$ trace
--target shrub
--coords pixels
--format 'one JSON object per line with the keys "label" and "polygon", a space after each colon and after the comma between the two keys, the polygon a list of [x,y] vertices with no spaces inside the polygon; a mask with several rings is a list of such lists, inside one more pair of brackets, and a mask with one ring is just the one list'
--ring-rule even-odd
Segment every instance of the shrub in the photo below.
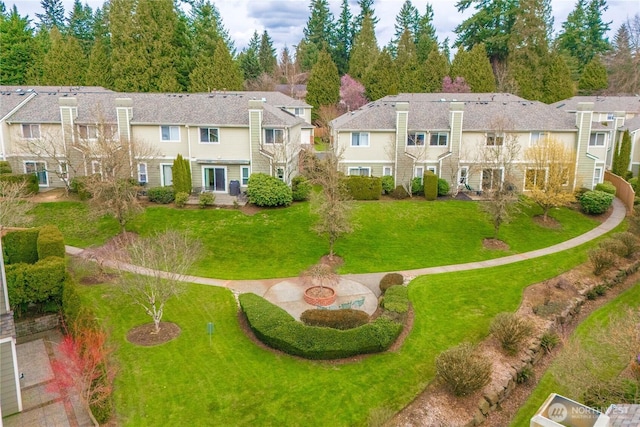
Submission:
{"label": "shrub", "polygon": [[394,180],[393,176],[388,175],[381,177],[381,184],[384,194],[390,194],[394,189]]}
{"label": "shrub", "polygon": [[612,235],[612,238],[618,240],[625,248],[625,253],[624,257],[629,258],[638,250],[639,246],[637,237],[633,233],[629,232],[624,232],[620,233],[616,233]]}
{"label": "shrub", "polygon": [[586,294],[587,299],[591,300],[595,300],[597,298],[605,295],[607,288],[604,284],[599,284],[590,289],[589,290]]}
{"label": "shrub", "polygon": [[192,190],[191,173],[190,162],[183,158],[179,153],[173,163],[172,172],[173,179],[172,181],[174,192],[174,194],[185,193],[190,194]]}
{"label": "shrub", "polygon": [[613,201],[614,197],[612,194],[601,191],[586,191],[579,200],[583,211],[588,214],[592,214],[594,215],[601,214],[607,211],[611,205]]}
{"label": "shrub", "polygon": [[300,319],[305,325],[312,326],[326,327],[336,329],[343,330],[352,329],[368,323],[369,319],[369,315],[365,312],[360,310],[348,309],[333,310],[311,309],[302,313]]}
{"label": "shrub", "polygon": [[10,163],[7,161],[0,161],[0,174],[10,174],[12,173],[12,169]]}
{"label": "shrub", "polygon": [[78,177],[74,177],[70,182],[69,187],[71,193],[75,193],[79,196],[80,200],[86,200],[91,197],[91,193],[88,191],[87,187],[90,177],[84,176],[80,176]]}
{"label": "shrub", "polygon": [[628,253],[627,247],[620,241],[616,239],[612,238],[607,238],[601,242],[599,246],[604,249],[620,257],[627,257]]}
{"label": "shrub", "polygon": [[40,228],[37,239],[37,249],[38,259],[44,259],[50,256],[54,256],[64,258],[65,254],[65,247],[62,233],[60,231],[56,225],[46,225]]}
{"label": "shrub", "polygon": [[476,353],[475,348],[469,343],[464,343],[444,351],[436,359],[436,375],[450,390],[456,396],[466,396],[480,389],[489,383],[491,376],[491,362],[485,357]]}
{"label": "shrub", "polygon": [[7,265],[6,270],[7,285],[11,306],[18,316],[24,311],[29,304],[41,305],[48,302],[60,304],[62,297],[63,284],[67,277],[65,260],[58,257],[49,257],[32,264],[22,263]]}
{"label": "shrub", "polygon": [[438,178],[438,183],[437,190],[438,196],[445,196],[449,194],[450,188],[449,184],[447,180],[442,178]]}
{"label": "shrub", "polygon": [[602,183],[598,183],[595,187],[595,191],[602,191],[611,194],[615,196],[616,192],[616,187],[609,181],[605,181]]}
{"label": "shrub", "polygon": [[37,194],[39,191],[39,186],[38,177],[34,174],[5,174],[0,176],[0,182],[17,183],[25,183],[25,194]]}
{"label": "shrub", "polygon": [[37,244],[39,229],[35,228],[12,231],[2,237],[3,241],[4,254],[6,255],[6,263],[11,264],[22,263],[33,264],[38,261],[38,246]]}
{"label": "shrub", "polygon": [[173,187],[155,187],[147,189],[147,194],[149,198],[149,201],[156,203],[163,204],[168,204],[174,201],[175,197]]}
{"label": "shrub", "polygon": [[599,248],[597,249],[593,249],[589,251],[589,258],[593,268],[593,274],[597,276],[615,264],[615,256],[616,255],[604,248]]}
{"label": "shrub", "polygon": [[175,205],[179,208],[183,208],[186,204],[189,198],[189,193],[185,192],[179,192],[175,194]]}
{"label": "shrub", "polygon": [[292,191],[292,199],[295,201],[303,201],[308,199],[312,190],[312,185],[306,177],[302,176],[297,176],[292,179],[291,185]]}
{"label": "shrub", "polygon": [[391,196],[395,199],[402,200],[400,199],[405,199],[410,196],[409,195],[406,190],[402,185],[399,185],[392,191]]}
{"label": "shrub", "polygon": [[584,194],[593,190],[590,189],[585,187],[582,187],[577,190],[576,190],[574,195],[576,200],[579,202]]}
{"label": "shrub", "polygon": [[402,325],[381,316],[374,321],[353,329],[345,330],[340,330],[329,328],[308,326],[296,321],[285,311],[262,298],[250,292],[239,296],[240,305],[252,330],[258,339],[272,347],[290,354],[312,359],[334,359],[348,357],[360,354],[374,353],[384,351],[395,341],[402,330]]}
{"label": "shrub", "polygon": [[548,353],[560,343],[560,338],[557,333],[548,331],[543,334],[540,341],[541,348],[547,353]]}
{"label": "shrub", "polygon": [[258,206],[264,207],[287,206],[291,204],[292,200],[292,190],[282,181],[275,177],[262,173],[255,173],[250,176],[248,184],[247,193],[250,202]]}
{"label": "shrub", "polygon": [[498,314],[493,320],[490,327],[490,333],[497,339],[505,353],[509,355],[515,355],[526,341],[533,335],[533,327],[529,321],[514,313],[506,312]]}
{"label": "shrub", "polygon": [[407,313],[409,308],[408,289],[404,286],[400,285],[396,285],[389,288],[385,293],[382,305],[385,310],[395,313],[403,315]]}
{"label": "shrub", "polygon": [[535,377],[535,373],[531,367],[525,366],[521,371],[517,372],[516,379],[516,383],[518,384],[522,384],[527,383],[527,382]]}
{"label": "shrub", "polygon": [[411,194],[414,195],[423,195],[424,193],[424,188],[421,177],[414,177],[411,182]]}
{"label": "shrub", "polygon": [[426,200],[436,200],[438,193],[438,178],[432,171],[427,171],[424,175],[424,192]]}
{"label": "shrub", "polygon": [[403,285],[404,281],[404,276],[399,273],[386,273],[382,278],[379,283],[379,287],[383,295],[386,291],[386,290],[392,286],[399,285]]}
{"label": "shrub", "polygon": [[637,194],[638,190],[638,177],[632,177],[634,178],[630,178],[628,181],[635,193],[636,192]]}
{"label": "shrub", "polygon": [[76,284],[74,280],[70,279],[64,282],[63,286],[61,306],[62,306],[62,314],[66,325],[72,328],[79,317],[81,312],[83,309],[82,302],[78,293]]}
{"label": "shrub", "polygon": [[199,196],[199,206],[202,208],[213,205],[215,201],[215,196],[214,194],[209,192],[204,192],[206,193],[201,193]]}
{"label": "shrub", "polygon": [[382,192],[382,186],[380,177],[356,176],[349,176],[344,178],[345,180],[346,188],[350,196],[355,200],[378,200]]}

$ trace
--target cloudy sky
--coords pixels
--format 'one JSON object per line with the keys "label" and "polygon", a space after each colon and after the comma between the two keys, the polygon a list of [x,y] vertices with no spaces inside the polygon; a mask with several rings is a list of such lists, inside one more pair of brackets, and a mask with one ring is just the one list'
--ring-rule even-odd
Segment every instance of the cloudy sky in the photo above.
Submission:
{"label": "cloudy sky", "polygon": [[[299,42],[309,14],[309,0],[215,0],[214,2],[220,11],[225,26],[239,51],[246,46],[254,31],[261,33],[265,28],[274,41],[275,47],[279,50],[285,45],[291,47]],[[439,40],[449,37],[452,42],[456,38],[453,29],[473,12],[468,10],[465,14],[458,13],[455,7],[456,0],[430,0],[434,10],[434,22]],[[376,0],[374,4],[376,16],[380,19],[376,29],[379,44],[384,47],[393,36],[395,18],[404,0]],[[603,16],[606,22],[612,21],[609,37],[611,39],[620,25],[640,11],[640,0],[608,0],[609,7]],[[556,30],[560,29],[562,23],[575,5],[575,0],[552,0],[552,4]],[[40,0],[21,0],[15,2],[21,15],[28,15],[36,22],[35,13],[41,13]],[[340,0],[329,0],[332,13],[337,17],[340,12]],[[423,13],[428,0],[413,0],[412,3]],[[94,9],[102,5],[103,0],[84,0]],[[355,16],[358,12],[357,0],[349,0],[352,5],[352,12]],[[63,0],[67,13],[72,8],[73,0]],[[4,0],[7,7],[11,7],[14,0]]]}

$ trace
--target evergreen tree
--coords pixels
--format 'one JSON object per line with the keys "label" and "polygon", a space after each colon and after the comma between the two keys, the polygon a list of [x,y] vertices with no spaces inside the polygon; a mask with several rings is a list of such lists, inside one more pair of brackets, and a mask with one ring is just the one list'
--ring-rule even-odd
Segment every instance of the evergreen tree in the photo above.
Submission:
{"label": "evergreen tree", "polygon": [[237,64],[233,59],[229,50],[225,42],[221,38],[217,44],[213,58],[213,74],[214,76],[210,83],[210,84],[213,89],[234,91],[243,89],[243,83],[242,74]]}
{"label": "evergreen tree", "polygon": [[195,60],[195,65],[189,76],[189,92],[210,92],[214,89],[221,89],[212,85],[216,77],[215,72],[214,56],[201,54]]}
{"label": "evergreen tree", "polygon": [[193,52],[193,44],[192,35],[190,32],[190,19],[180,7],[175,8],[177,20],[172,41],[172,45],[176,48],[176,53],[175,66],[177,73],[177,81],[179,86],[178,90],[185,91],[189,88],[189,76],[195,64]]}
{"label": "evergreen tree", "polygon": [[354,22],[354,34],[358,34],[361,30],[366,16],[370,16],[372,23],[373,28],[380,21],[375,15],[375,11],[373,7],[374,0],[358,0],[358,5],[360,9],[360,13],[355,17]]}
{"label": "evergreen tree", "polygon": [[[613,50],[609,63],[609,91],[612,93],[627,93],[632,94],[640,92],[640,44],[636,47],[635,52],[632,46],[631,39],[630,22],[621,25],[618,30],[614,39]],[[640,15],[636,14],[635,19],[638,24],[640,23]],[[640,24],[637,28],[640,30]]]}
{"label": "evergreen tree", "polygon": [[300,59],[302,65],[306,66],[303,70],[307,70],[307,66],[311,66],[315,65],[314,57],[316,52],[320,52],[322,49],[329,51],[333,49],[335,45],[334,18],[329,8],[328,0],[312,0],[309,7],[310,13],[306,26],[303,30],[304,40],[308,45],[313,45],[316,49],[306,49],[300,53],[308,56]]}
{"label": "evergreen tree", "polygon": [[607,70],[600,60],[599,56],[596,56],[585,66],[579,81],[578,88],[583,94],[590,94],[607,88],[608,84],[607,77]]}
{"label": "evergreen tree", "polygon": [[94,40],[94,36],[93,32],[94,28],[94,15],[91,7],[86,4],[83,6],[80,0],[75,0],[67,22],[67,34],[68,34],[76,38],[81,46],[85,56],[88,56],[91,50]]}
{"label": "evergreen tree", "polygon": [[48,30],[55,26],[60,32],[64,31],[65,15],[64,7],[61,0],[41,0],[40,3],[44,13],[40,14],[36,13],[36,17],[40,20],[40,26]]}
{"label": "evergreen tree", "polygon": [[336,37],[336,45],[332,56],[340,75],[346,74],[349,66],[349,59],[354,37],[353,28],[353,20],[348,0],[342,0],[341,11],[337,24]]}
{"label": "evergreen tree", "polygon": [[285,45],[282,50],[280,60],[278,65],[279,69],[279,74],[280,82],[284,84],[293,84],[297,71],[295,65],[292,60],[289,48]]}
{"label": "evergreen tree", "polygon": [[411,3],[411,0],[405,0],[401,8],[396,17],[396,21],[394,25],[395,32],[394,37],[391,41],[389,47],[392,53],[396,54],[398,45],[403,35],[407,31],[410,33],[411,37],[415,37],[418,31],[420,20],[420,15],[417,8]]}
{"label": "evergreen tree", "polygon": [[456,77],[463,77],[466,82],[474,93],[495,92],[496,88],[495,79],[485,48],[483,44],[477,44],[469,51],[459,49],[455,56],[451,66],[450,75],[454,81]]}
{"label": "evergreen tree", "polygon": [[433,25],[433,20],[434,14],[432,6],[427,2],[425,13],[420,18],[418,26],[415,35],[415,41],[417,54],[419,62],[424,62],[432,51],[438,49],[438,42],[435,28]]}
{"label": "evergreen tree", "polygon": [[379,55],[379,51],[373,25],[371,18],[367,16],[364,20],[361,31],[356,35],[351,53],[349,65],[349,75],[355,79],[361,81],[369,68],[375,63]]}
{"label": "evergreen tree", "polygon": [[239,66],[246,81],[251,81],[257,79],[261,72],[260,60],[258,55],[260,47],[260,37],[255,30],[254,33],[247,47],[238,57]]}
{"label": "evergreen tree", "polygon": [[98,38],[94,43],[88,59],[88,66],[85,77],[85,84],[91,86],[99,86],[107,88],[113,88],[113,78],[111,70],[111,64],[108,43],[108,39]]}
{"label": "evergreen tree", "polygon": [[57,27],[53,26],[50,32],[51,47],[45,55],[43,59],[43,69],[42,82],[46,85],[62,85],[66,86],[71,85],[75,86],[84,84],[84,75],[86,67],[86,61],[79,43],[74,37],[70,36],[64,37],[60,32]]}
{"label": "evergreen tree", "polygon": [[372,66],[367,71],[362,81],[365,87],[365,95],[370,100],[376,100],[388,95],[398,94],[398,78],[390,52],[385,47]]}
{"label": "evergreen tree", "polygon": [[617,175],[622,177],[626,177],[631,159],[631,139],[630,134],[628,128],[623,134],[622,139],[616,146],[614,153],[613,161],[612,166],[612,172]]}
{"label": "evergreen tree", "polygon": [[427,92],[438,92],[441,90],[443,78],[448,74],[448,68],[449,66],[447,58],[437,49],[433,49],[430,53],[424,65],[424,69],[423,73],[424,77],[424,90]]}
{"label": "evergreen tree", "polygon": [[317,62],[312,69],[311,73],[307,86],[306,102],[313,106],[312,117],[315,121],[318,117],[318,113],[321,106],[327,106],[336,104],[340,99],[340,78],[336,66],[327,52],[324,50],[319,53]]}
{"label": "evergreen tree", "polygon": [[190,31],[192,35],[192,40],[194,52],[194,56],[205,55],[213,56],[218,39],[222,38],[227,46],[230,52],[234,51],[233,43],[230,38],[228,32],[223,23],[222,18],[216,6],[209,0],[196,0],[190,10],[189,21]]}
{"label": "evergreen tree", "polygon": [[26,83],[30,85],[41,85],[45,84],[42,79],[43,75],[44,59],[45,55],[49,51],[51,44],[48,30],[43,27],[40,27],[33,38],[32,44],[33,52],[31,57],[32,59],[28,66]]}
{"label": "evergreen tree", "polygon": [[192,189],[191,172],[190,164],[188,160],[184,159],[181,154],[178,154],[175,160],[174,160],[172,169],[173,175],[173,188],[175,194],[182,192],[190,194]]}
{"label": "evergreen tree", "polygon": [[319,50],[316,45],[307,41],[303,39],[299,43],[296,47],[295,63],[297,68],[304,72],[310,71],[317,61],[318,59]]}
{"label": "evergreen tree", "polygon": [[574,94],[574,84],[572,79],[570,70],[562,55],[556,53],[552,53],[547,66],[543,75],[544,92],[541,101],[550,104],[561,100],[571,98]]}
{"label": "evergreen tree", "polygon": [[15,5],[14,5],[9,15],[0,17],[0,85],[20,85],[25,83],[27,78],[27,69],[32,60],[33,46],[33,32],[29,24],[29,20],[27,16],[21,18]]}
{"label": "evergreen tree", "polygon": [[424,81],[422,73],[423,68],[419,66],[415,45],[412,39],[412,36],[409,30],[405,30],[398,44],[397,54],[395,62],[395,68],[398,74],[398,92],[414,93],[424,91]]}
{"label": "evergreen tree", "polygon": [[266,30],[265,30],[262,35],[258,55],[260,66],[262,73],[266,73],[270,75],[274,75],[277,64],[276,53],[272,41]]}

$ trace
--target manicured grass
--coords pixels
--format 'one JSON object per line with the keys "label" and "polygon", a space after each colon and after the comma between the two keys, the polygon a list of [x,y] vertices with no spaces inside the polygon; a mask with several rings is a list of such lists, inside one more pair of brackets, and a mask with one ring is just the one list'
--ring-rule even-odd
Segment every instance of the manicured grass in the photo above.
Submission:
{"label": "manicured grass", "polygon": [[[187,293],[168,303],[164,320],[176,322],[183,331],[178,339],[160,346],[148,348],[134,346],[124,339],[128,329],[149,321],[142,311],[116,295],[112,286],[105,285],[80,288],[86,302],[93,305],[116,344],[119,372],[115,398],[121,425],[306,425],[364,426],[372,410],[381,409],[397,411],[407,404],[433,379],[435,358],[441,351],[462,341],[476,342],[487,335],[489,322],[496,313],[516,309],[524,288],[532,283],[547,279],[585,260],[585,250],[594,243],[562,253],[492,269],[419,277],[408,286],[415,311],[414,328],[399,351],[368,357],[361,361],[335,365],[298,359],[272,353],[253,344],[240,330],[237,320],[237,306],[229,290],[190,284]],[[214,321],[215,329],[211,345],[206,332],[206,323]]]}
{"label": "manicured grass", "polygon": [[[563,226],[558,231],[536,225],[531,219],[536,209],[525,209],[513,223],[503,226],[500,237],[511,246],[510,252],[485,250],[482,245],[483,238],[492,237],[493,229],[477,203],[456,201],[430,203],[416,200],[387,202],[354,202],[353,217],[354,232],[339,239],[336,245],[336,253],[345,259],[340,273],[353,273],[400,270],[477,261],[537,249],[567,240],[593,228],[598,223],[579,213],[565,209],[555,210],[553,214]],[[196,275],[228,279],[246,279],[297,276],[300,272],[319,260],[328,250],[327,239],[317,236],[311,229],[315,220],[307,203],[300,203],[284,209],[263,210],[251,217],[237,211],[224,209],[210,210],[178,210],[167,207],[150,207],[130,225],[130,229],[143,234],[170,228],[185,230],[202,241],[206,250],[205,256],[191,271]]]}
{"label": "manicured grass", "polygon": [[[611,314],[622,311],[627,307],[636,307],[640,306],[640,287],[636,284],[633,288],[629,289],[607,304],[595,311],[575,329],[574,336],[582,341],[588,337],[589,331],[598,324],[606,321]],[[529,425],[529,420],[551,393],[556,393],[563,394],[565,391],[561,385],[548,370],[542,377],[539,383],[526,402],[520,409],[511,422],[511,426],[517,427],[527,425]]]}

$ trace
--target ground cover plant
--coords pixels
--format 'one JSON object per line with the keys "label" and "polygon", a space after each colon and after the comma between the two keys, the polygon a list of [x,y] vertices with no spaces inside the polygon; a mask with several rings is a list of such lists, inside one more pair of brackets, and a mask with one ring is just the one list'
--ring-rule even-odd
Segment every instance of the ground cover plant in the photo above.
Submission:
{"label": "ground cover plant", "polygon": [[[83,300],[94,307],[99,317],[110,329],[117,348],[116,355],[120,372],[116,382],[115,402],[120,424],[141,426],[166,424],[195,425],[305,425],[311,418],[324,425],[348,426],[365,425],[372,414],[391,414],[406,405],[435,377],[435,356],[444,350],[465,341],[475,343],[487,336],[491,319],[499,312],[516,310],[526,286],[549,278],[585,260],[589,244],[563,253],[491,269],[420,277],[409,284],[409,295],[415,309],[414,327],[402,346],[398,351],[370,356],[360,361],[335,365],[302,360],[273,353],[254,344],[241,330],[237,320],[237,306],[230,291],[221,288],[193,285],[179,298],[169,302],[166,320],[178,323],[182,331],[177,339],[157,347],[137,347],[125,340],[127,330],[148,321],[143,313],[119,299],[109,284],[80,288]],[[215,326],[210,344],[207,332],[207,322],[213,322]],[[180,366],[180,374],[167,370],[166,366]],[[341,408],[327,412],[327,407]]]}

